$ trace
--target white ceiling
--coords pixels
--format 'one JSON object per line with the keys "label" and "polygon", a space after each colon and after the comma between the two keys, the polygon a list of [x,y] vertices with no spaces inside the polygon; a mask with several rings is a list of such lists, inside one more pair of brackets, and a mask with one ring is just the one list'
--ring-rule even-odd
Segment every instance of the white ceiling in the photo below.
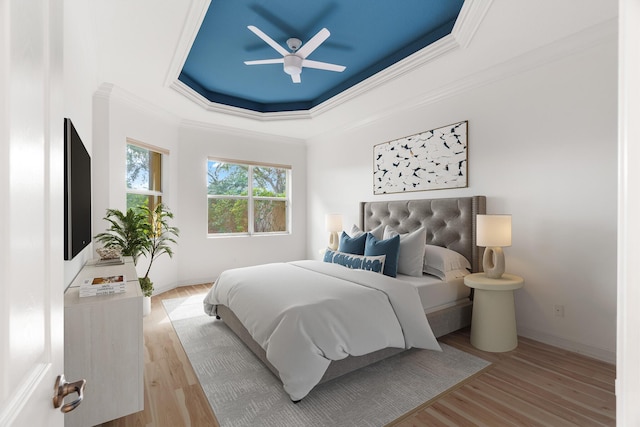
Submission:
{"label": "white ceiling", "polygon": [[[364,124],[382,115],[391,108],[404,108],[408,105],[429,102],[456,88],[463,88],[468,83],[481,84],[483,78],[500,75],[492,70],[507,69],[511,63],[527,64],[522,55],[529,53],[528,58],[545,58],[542,52],[551,51],[558,41],[564,46],[579,48],[596,41],[617,17],[617,2],[610,0],[473,0],[475,7],[489,7],[474,27],[465,29],[473,35],[468,45],[455,48],[415,68],[392,70],[386,78],[372,77],[373,83],[365,81],[364,89],[344,99],[326,101],[330,104],[302,118],[272,118],[268,120],[231,114],[222,109],[212,111],[185,97],[171,86],[175,79],[176,67],[180,65],[197,29],[198,16],[208,8],[209,0],[154,1],[150,0],[93,0],[91,8],[93,34],[86,34],[94,45],[98,84],[108,82],[146,102],[186,120],[193,120],[223,126],[308,140],[317,135]],[[553,55],[546,55],[547,60],[553,60]],[[562,55],[561,48],[555,55]]]}

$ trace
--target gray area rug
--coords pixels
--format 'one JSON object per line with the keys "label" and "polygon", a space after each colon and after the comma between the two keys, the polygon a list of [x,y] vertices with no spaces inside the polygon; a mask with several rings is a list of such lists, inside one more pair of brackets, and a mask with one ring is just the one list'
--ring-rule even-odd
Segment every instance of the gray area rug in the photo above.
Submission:
{"label": "gray area rug", "polygon": [[489,365],[487,361],[443,344],[443,352],[423,350],[410,350],[318,386],[298,404],[292,404],[280,382],[222,321],[206,315],[203,310],[203,296],[163,300],[165,308],[216,416],[222,427],[241,426],[296,426],[383,426],[449,389]]}

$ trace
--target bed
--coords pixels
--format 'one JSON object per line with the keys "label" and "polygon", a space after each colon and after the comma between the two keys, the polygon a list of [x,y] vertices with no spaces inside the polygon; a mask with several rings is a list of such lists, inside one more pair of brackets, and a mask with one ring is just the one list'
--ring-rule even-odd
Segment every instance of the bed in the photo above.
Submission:
{"label": "bed", "polygon": [[[281,380],[292,401],[298,402],[316,385],[399,353],[413,347],[437,350],[439,346],[435,339],[470,324],[472,303],[462,277],[437,277],[426,274],[421,277],[398,275],[394,279],[369,271],[356,272],[338,265],[316,261],[299,261],[224,271],[204,300],[205,312],[222,320],[265,364]],[[360,219],[358,227],[363,233],[390,228],[404,236],[424,228],[427,248],[435,249],[445,248],[463,256],[468,262],[469,272],[480,271],[481,249],[476,246],[476,215],[485,213],[485,196],[454,198],[364,202],[360,204]],[[281,318],[282,308],[270,308],[282,299],[276,294],[284,281],[281,277],[291,278],[300,287],[310,285],[299,293],[306,294],[342,292],[338,298],[321,295],[322,304],[313,302],[304,307],[294,298],[283,305],[294,308],[294,313]],[[343,318],[348,311],[350,319],[362,315],[350,298],[366,303],[376,315],[363,321],[369,327],[350,330],[334,324],[331,316]],[[336,334],[338,342],[324,345],[326,331]],[[346,291],[337,290],[338,281],[347,282]],[[288,287],[285,292],[288,298],[297,292]],[[269,327],[270,336],[255,325]],[[397,332],[399,328],[403,339],[398,343]],[[299,347],[290,341],[306,341]],[[363,294],[351,295],[356,287]],[[312,331],[320,336],[308,338]],[[275,327],[279,332],[279,337],[272,333]],[[317,310],[327,310],[329,314],[321,314]],[[376,340],[376,347],[368,342]],[[316,281],[321,288],[312,286]],[[381,304],[390,304],[389,309]]]}

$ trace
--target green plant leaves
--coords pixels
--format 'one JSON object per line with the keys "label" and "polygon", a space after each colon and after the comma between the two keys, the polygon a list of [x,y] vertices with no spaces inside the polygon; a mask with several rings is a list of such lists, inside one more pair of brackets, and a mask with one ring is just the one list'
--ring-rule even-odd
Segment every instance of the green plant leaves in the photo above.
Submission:
{"label": "green plant leaves", "polygon": [[179,234],[179,229],[169,225],[169,220],[174,216],[164,204],[159,204],[153,210],[144,205],[137,208],[130,208],[124,213],[116,209],[107,209],[105,219],[111,226],[104,232],[96,235],[95,239],[106,247],[116,247],[120,248],[124,256],[131,256],[136,264],[140,255],[145,255],[149,260],[149,265],[144,277],[139,279],[144,294],[149,297],[153,290],[153,285],[148,276],[154,261],[163,254],[173,257],[173,251],[172,244],[177,245],[177,238]]}

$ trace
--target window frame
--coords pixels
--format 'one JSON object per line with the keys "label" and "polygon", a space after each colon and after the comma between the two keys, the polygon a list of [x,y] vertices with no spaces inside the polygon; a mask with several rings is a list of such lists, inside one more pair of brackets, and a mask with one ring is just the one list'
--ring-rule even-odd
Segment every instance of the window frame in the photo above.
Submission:
{"label": "window frame", "polygon": [[[205,175],[207,200],[206,208],[207,210],[207,223],[206,230],[208,238],[232,237],[287,235],[291,234],[292,222],[292,199],[291,195],[292,183],[292,165],[277,164],[230,159],[210,156],[207,159],[206,168],[207,174],[209,162],[216,162],[242,166],[246,166],[248,169],[247,177],[248,183],[247,192],[247,196],[235,195],[212,195],[208,193],[208,181]],[[230,199],[241,200],[247,200],[247,207],[248,212],[247,222],[247,232],[210,233],[208,228],[209,216],[209,200],[216,199],[226,200]],[[284,202],[286,214],[286,229],[283,231],[255,232],[254,200],[262,200]],[[253,173],[254,167],[282,169],[286,171],[286,198],[253,195]]]}
{"label": "window frame", "polygon": [[158,172],[160,176],[159,179],[160,190],[133,189],[128,187],[126,182],[127,170],[127,159],[125,154],[125,206],[129,209],[127,200],[129,194],[139,195],[148,197],[150,201],[154,200],[155,202],[153,206],[149,206],[150,209],[154,209],[158,204],[163,203],[165,180],[165,171],[166,157],[170,154],[169,150],[149,144],[127,137],[126,140],[125,151],[129,145],[156,153],[160,155],[160,166]]}

